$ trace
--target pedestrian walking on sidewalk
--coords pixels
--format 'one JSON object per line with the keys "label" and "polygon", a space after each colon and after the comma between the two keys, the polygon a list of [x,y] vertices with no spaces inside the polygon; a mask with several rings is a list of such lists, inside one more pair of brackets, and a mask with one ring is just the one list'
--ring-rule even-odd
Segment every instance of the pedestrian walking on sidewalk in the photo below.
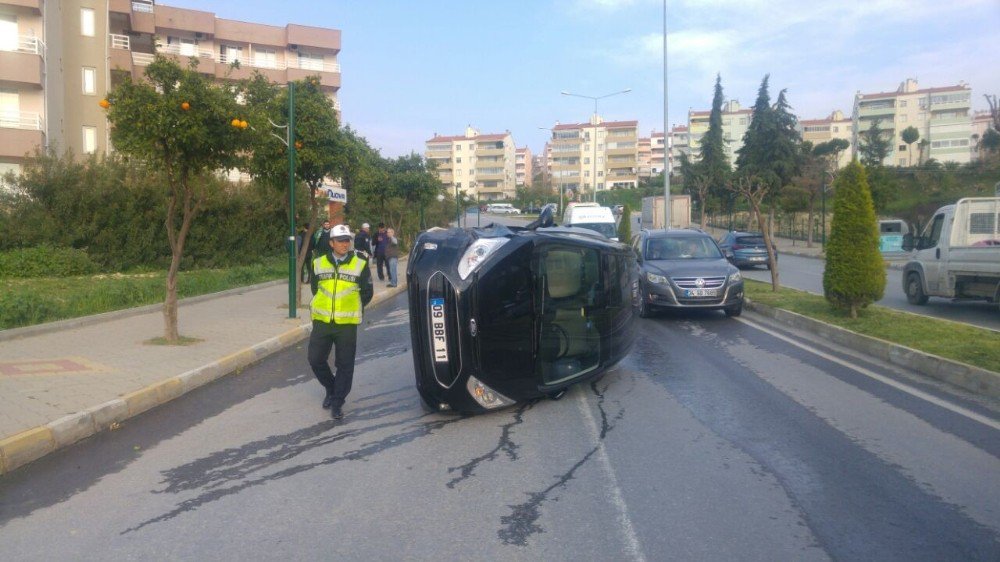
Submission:
{"label": "pedestrian walking on sidewalk", "polygon": [[[368,261],[351,249],[352,234],[346,225],[340,224],[332,228],[326,253],[314,260],[312,286],[314,295],[311,305],[312,328],[308,348],[308,361],[317,379],[327,389],[322,407],[330,408],[332,417],[339,420],[343,417],[342,407],[352,387],[357,341],[357,330],[362,321],[364,308],[371,300],[374,293]],[[329,356],[334,346],[336,374],[330,369]]]}
{"label": "pedestrian walking on sidewalk", "polygon": [[399,254],[399,243],[393,228],[387,228],[387,235],[388,240],[386,248],[387,272],[389,280],[387,287],[396,287],[398,284],[398,277],[397,270]]}
{"label": "pedestrian walking on sidewalk", "polygon": [[362,224],[361,230],[356,234],[354,242],[354,250],[363,252],[365,259],[369,259],[372,255],[372,246],[370,230],[370,226],[367,222]]}
{"label": "pedestrian walking on sidewalk", "polygon": [[388,241],[386,230],[384,223],[379,223],[377,232],[373,241],[374,249],[374,255],[376,263],[377,274],[380,281],[385,280],[383,269],[387,264],[385,252]]}

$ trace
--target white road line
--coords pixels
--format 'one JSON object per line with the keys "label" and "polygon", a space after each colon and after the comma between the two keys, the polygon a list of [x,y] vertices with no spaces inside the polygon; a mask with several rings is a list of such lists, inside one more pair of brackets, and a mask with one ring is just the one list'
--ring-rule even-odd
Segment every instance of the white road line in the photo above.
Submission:
{"label": "white road line", "polygon": [[588,422],[598,448],[598,454],[603,472],[610,481],[611,502],[618,512],[618,523],[624,536],[626,551],[630,559],[641,562],[645,562],[645,558],[642,552],[640,544],[628,513],[627,506],[622,494],[621,489],[602,440],[595,420],[586,400],[587,394],[580,388],[576,391],[580,398],[577,402]]}
{"label": "white road line", "polygon": [[995,430],[1000,430],[1000,423],[984,416],[907,385],[831,355],[813,347],[797,341],[765,327],[757,323],[740,317],[736,319],[786,342],[818,356],[841,365],[882,383],[893,387],[906,393],[946,409],[987,426]]}

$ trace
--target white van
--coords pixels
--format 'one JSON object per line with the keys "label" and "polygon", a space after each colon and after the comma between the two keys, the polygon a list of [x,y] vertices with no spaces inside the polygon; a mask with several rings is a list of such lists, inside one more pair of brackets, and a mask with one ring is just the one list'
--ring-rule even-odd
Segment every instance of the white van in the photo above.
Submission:
{"label": "white van", "polygon": [[596,231],[610,239],[618,241],[617,223],[611,209],[594,202],[575,203],[569,203],[564,214],[562,226],[585,228]]}

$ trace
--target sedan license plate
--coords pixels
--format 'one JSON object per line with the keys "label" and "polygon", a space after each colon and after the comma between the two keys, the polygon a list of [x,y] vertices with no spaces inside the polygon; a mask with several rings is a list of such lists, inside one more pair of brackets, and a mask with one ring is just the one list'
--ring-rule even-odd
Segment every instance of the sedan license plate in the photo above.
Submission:
{"label": "sedan license plate", "polygon": [[718,296],[718,289],[689,289],[685,291],[685,296],[692,297],[711,297]]}
{"label": "sedan license plate", "polygon": [[433,344],[434,362],[448,362],[445,307],[443,298],[432,298],[429,302],[430,308],[431,337]]}
{"label": "sedan license plate", "polygon": [[749,257],[750,261],[765,261],[766,259],[766,257]]}

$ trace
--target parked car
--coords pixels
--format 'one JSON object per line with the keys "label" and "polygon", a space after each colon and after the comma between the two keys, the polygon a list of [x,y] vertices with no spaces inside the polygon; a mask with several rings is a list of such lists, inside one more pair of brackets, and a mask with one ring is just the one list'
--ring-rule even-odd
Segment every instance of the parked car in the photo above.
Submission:
{"label": "parked car", "polygon": [[487,205],[487,212],[495,214],[520,214],[521,210],[512,206],[511,204],[503,203],[496,203]]}
{"label": "parked car", "polygon": [[[740,268],[758,266],[762,265],[770,269],[766,247],[763,237],[760,233],[732,231],[723,236],[719,241],[718,245],[726,255],[732,254],[736,266]],[[776,262],[778,258],[777,248],[772,245]]]}
{"label": "parked car", "polygon": [[483,412],[541,396],[558,397],[571,385],[593,379],[620,361],[630,351],[635,335],[635,295],[638,287],[635,257],[630,248],[589,230],[551,226],[553,209],[547,206],[538,220],[524,228],[495,225],[484,228],[431,229],[420,234],[411,251],[407,269],[410,327],[417,390],[425,403],[435,411]]}
{"label": "parked car", "polygon": [[691,309],[722,309],[727,316],[733,317],[741,315],[744,298],[744,283],[738,268],[727,259],[715,241],[707,234],[697,230],[673,229],[669,230],[644,230],[633,238],[633,247],[638,259],[639,294],[637,300],[638,312],[641,317],[650,317],[657,308]]}
{"label": "parked car", "polygon": [[614,240],[618,241],[618,233],[617,222],[610,208],[602,206],[594,202],[576,202],[568,204],[564,213],[563,226],[569,226],[590,229]]}

